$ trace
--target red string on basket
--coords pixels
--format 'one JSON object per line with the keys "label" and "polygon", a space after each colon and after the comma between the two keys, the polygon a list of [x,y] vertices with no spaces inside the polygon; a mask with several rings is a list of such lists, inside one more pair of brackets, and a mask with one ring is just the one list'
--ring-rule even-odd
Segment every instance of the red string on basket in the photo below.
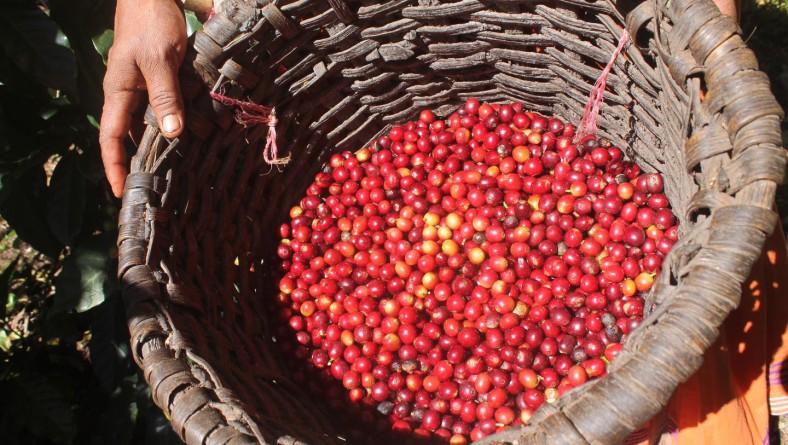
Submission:
{"label": "red string on basket", "polygon": [[278,122],[274,108],[268,107],[251,102],[234,99],[215,92],[210,92],[210,96],[214,99],[226,105],[237,107],[236,120],[244,126],[251,126],[259,124],[266,124],[269,128],[263,152],[264,161],[268,164],[284,164],[288,162],[289,158],[279,159],[278,154],[276,126]]}
{"label": "red string on basket", "polygon": [[606,66],[592,88],[582,119],[577,129],[575,139],[575,144],[585,137],[596,133],[597,129],[597,119],[602,102],[603,96],[606,86],[607,77],[615,62],[629,38],[628,30],[624,29],[619,39],[619,43]]}

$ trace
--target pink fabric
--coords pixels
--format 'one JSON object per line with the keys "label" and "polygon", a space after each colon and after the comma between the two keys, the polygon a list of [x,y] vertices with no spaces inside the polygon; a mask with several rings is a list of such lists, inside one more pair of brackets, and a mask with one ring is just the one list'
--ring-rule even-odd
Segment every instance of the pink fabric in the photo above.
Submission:
{"label": "pink fabric", "polygon": [[597,130],[597,119],[603,98],[606,85],[607,76],[611,70],[615,62],[629,38],[628,30],[624,29],[620,37],[618,46],[611,56],[610,60],[595,83],[590,95],[584,111],[583,117],[577,129],[575,139],[576,144],[586,136],[595,134]]}
{"label": "pink fabric", "polygon": [[278,158],[278,154],[276,126],[278,122],[274,108],[268,107],[250,102],[234,99],[215,92],[210,92],[210,96],[214,99],[226,105],[237,107],[237,113],[236,118],[238,122],[245,126],[252,126],[258,124],[267,124],[269,128],[263,152],[263,158],[268,165],[281,164],[288,161]]}

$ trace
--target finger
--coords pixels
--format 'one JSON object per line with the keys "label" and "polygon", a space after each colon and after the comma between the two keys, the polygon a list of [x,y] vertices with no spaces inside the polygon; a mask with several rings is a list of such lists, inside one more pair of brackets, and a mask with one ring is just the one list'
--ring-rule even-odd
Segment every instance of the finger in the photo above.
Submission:
{"label": "finger", "polygon": [[143,100],[143,95],[141,94],[135,97],[136,101],[135,100],[134,111],[131,117],[131,128],[129,134],[132,142],[137,146],[141,143],[142,138],[147,127],[147,123],[144,118],[144,114],[148,105],[146,101]]}
{"label": "finger", "polygon": [[132,104],[135,93],[128,91],[121,91],[107,97],[101,121],[100,139],[101,153],[107,179],[116,198],[122,196],[128,170],[126,166],[126,152],[124,142],[131,126],[131,114],[124,109]]}
{"label": "finger", "polygon": [[163,59],[140,64],[141,71],[146,83],[149,101],[158,122],[159,129],[165,137],[172,138],[179,136],[183,130],[184,122],[184,114],[178,78],[178,71],[180,64],[177,50],[173,49],[167,52]]}
{"label": "finger", "polygon": [[105,101],[101,119],[99,140],[101,147],[101,152],[106,175],[115,196],[121,198],[128,170],[126,166],[126,153],[124,142],[130,129],[134,105],[141,93],[132,89],[128,86],[133,84],[134,73],[124,72],[109,67],[105,79]]}

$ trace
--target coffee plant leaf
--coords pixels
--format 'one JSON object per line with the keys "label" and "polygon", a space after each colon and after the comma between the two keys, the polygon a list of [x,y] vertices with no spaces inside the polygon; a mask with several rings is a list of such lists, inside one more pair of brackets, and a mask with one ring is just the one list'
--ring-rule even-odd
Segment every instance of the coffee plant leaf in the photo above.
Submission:
{"label": "coffee plant leaf", "polygon": [[35,76],[40,82],[53,89],[71,92],[76,91],[77,65],[73,51],[69,48],[68,39],[56,23],[32,2],[21,4],[17,2],[4,2],[0,9],[0,43],[8,56],[23,70]]}
{"label": "coffee plant leaf", "polygon": [[80,313],[91,309],[104,302],[108,295],[117,290],[117,281],[110,269],[114,263],[110,261],[109,254],[111,247],[103,237],[94,237],[75,247],[71,255],[66,258],[63,263],[63,268],[55,283],[56,290],[54,304],[49,314],[55,314],[62,311],[73,311]]}
{"label": "coffee plant leaf", "polygon": [[82,225],[86,202],[85,189],[85,180],[79,170],[77,152],[69,151],[58,161],[50,181],[47,205],[47,216],[50,230],[61,243],[67,246],[72,246],[74,238],[79,234]]}
{"label": "coffee plant leaf", "polygon": [[29,371],[21,373],[5,381],[2,386],[5,402],[13,408],[10,412],[16,422],[26,427],[29,431],[38,436],[59,444],[71,444],[77,431],[77,426],[71,404],[70,395],[64,390],[64,386],[51,380],[46,374]]}

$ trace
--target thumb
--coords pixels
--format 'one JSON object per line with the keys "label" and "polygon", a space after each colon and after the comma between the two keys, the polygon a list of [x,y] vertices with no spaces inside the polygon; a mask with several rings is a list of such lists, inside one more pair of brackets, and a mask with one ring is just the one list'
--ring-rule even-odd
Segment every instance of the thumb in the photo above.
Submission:
{"label": "thumb", "polygon": [[159,63],[149,65],[141,70],[146,83],[150,105],[157,120],[159,129],[165,137],[172,138],[179,136],[183,132],[184,122],[184,116],[182,99],[178,79],[178,64]]}

